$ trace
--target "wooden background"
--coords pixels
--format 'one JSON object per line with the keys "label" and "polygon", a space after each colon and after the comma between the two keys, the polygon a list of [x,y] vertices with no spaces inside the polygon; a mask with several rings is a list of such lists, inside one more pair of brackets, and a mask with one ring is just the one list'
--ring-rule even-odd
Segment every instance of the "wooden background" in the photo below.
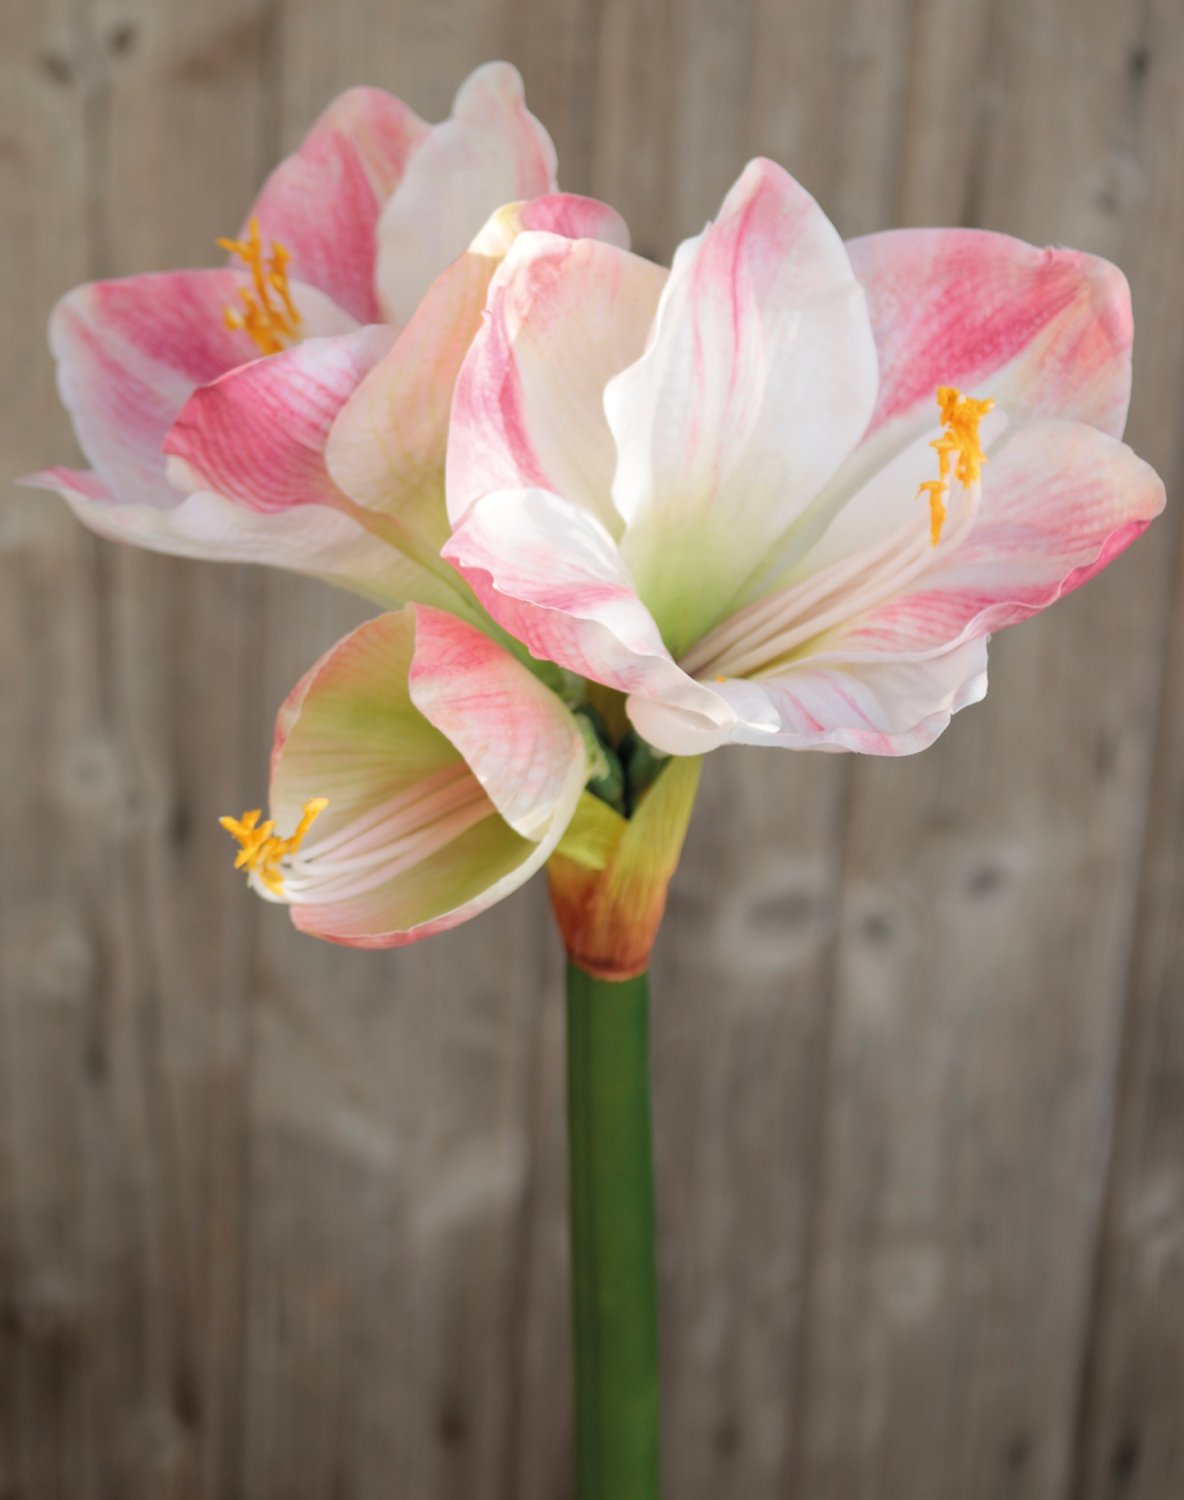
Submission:
{"label": "wooden background", "polygon": [[[14,1500],[564,1500],[569,1492],[560,963],[541,883],[474,925],[416,951],[378,958],[317,946],[244,892],[215,819],[261,796],[272,711],[297,672],[356,616],[347,600],[275,575],[133,555],[95,542],[51,496],[9,491],[0,512],[0,1498]],[[671,1500],[1168,1500],[1184,1492],[1184,608],[1179,506],[1098,583],[993,649],[993,692],[924,757],[894,764],[738,750],[714,757],[655,971],[667,1472]],[[804,180],[847,234],[895,224],[974,223],[1105,253],[1130,273],[1139,328],[1131,441],[1180,493],[1184,404],[1184,9],[1179,0],[6,0],[0,10],[0,474],[72,457],[43,340],[51,300],[80,279],[212,260],[266,170],[343,85],[380,82],[438,118],[467,69],[492,55],[516,60],[559,147],[564,186],[612,199],[652,255],[699,228],[749,155],[770,153]]]}

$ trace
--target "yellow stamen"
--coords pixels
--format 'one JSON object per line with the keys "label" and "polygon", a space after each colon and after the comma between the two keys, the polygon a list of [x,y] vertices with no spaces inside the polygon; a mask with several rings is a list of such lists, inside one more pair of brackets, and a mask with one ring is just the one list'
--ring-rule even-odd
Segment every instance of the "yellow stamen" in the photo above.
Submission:
{"label": "yellow stamen", "polygon": [[938,453],[939,477],[920,484],[917,497],[927,496],[930,508],[930,529],[932,546],[938,545],[948,512],[947,499],[952,474],[963,485],[979,483],[983,464],[987,461],[979,436],[981,419],[995,407],[992,399],[979,400],[962,396],[956,388],[942,385],[935,392],[944,432],[929,445]]}
{"label": "yellow stamen", "polygon": [[300,821],[291,835],[284,837],[276,836],[274,819],[260,823],[261,808],[245,812],[239,820],[227,815],[218,821],[241,845],[233,866],[257,876],[261,884],[272,894],[281,895],[283,890],[282,859],[298,851],[312,824],[329,803],[327,798],[315,798],[305,803]]}
{"label": "yellow stamen", "polygon": [[260,228],[257,218],[252,217],[245,240],[221,238],[216,241],[220,247],[239,257],[251,273],[252,287],[242,289],[239,294],[244,305],[242,311],[230,305],[224,309],[224,322],[229,329],[246,331],[264,356],[278,352],[300,337],[301,317],[293,302],[287,276],[287,267],[292,255],[282,243],[273,240],[269,259],[265,259]]}

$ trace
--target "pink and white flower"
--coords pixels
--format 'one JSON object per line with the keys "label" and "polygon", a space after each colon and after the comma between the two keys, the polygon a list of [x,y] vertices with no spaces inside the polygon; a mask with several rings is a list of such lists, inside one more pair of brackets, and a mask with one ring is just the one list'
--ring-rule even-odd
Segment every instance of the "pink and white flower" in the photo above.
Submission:
{"label": "pink and white flower", "polygon": [[[51,469],[31,481],[60,491],[87,525],[107,536],[182,555],[276,564],[331,578],[390,605],[411,597],[451,602],[464,595],[436,555],[446,529],[439,481],[426,541],[411,522],[407,538],[337,488],[324,453],[336,418],[364,378],[388,357],[403,371],[396,437],[414,428],[414,442],[442,469],[443,431],[455,370],[478,320],[484,285],[516,228],[527,222],[560,232],[604,232],[623,242],[621,220],[601,205],[554,196],[556,156],[546,131],[526,109],[519,75],[505,63],[477,70],[460,89],[449,121],[429,127],[398,99],[371,87],[350,90],[328,107],[297,151],[274,170],[250,211],[240,239],[223,241],[232,263],[223,269],[170,272],[84,285],[62,299],[50,323],[61,391],[92,469]],[[421,359],[429,341],[436,351],[428,370]],[[417,382],[405,374],[411,360],[421,362]],[[492,214],[499,230],[481,232]]]}
{"label": "pink and white flower", "polygon": [[1002,235],[960,230],[899,230],[844,244],[815,202],[778,166],[757,160],[741,176],[714,223],[680,248],[668,273],[614,245],[524,233],[492,281],[487,322],[468,353],[457,387],[448,452],[448,505],[455,532],[444,550],[492,615],[536,655],[626,694],[628,715],[643,738],[671,754],[696,754],[730,741],[901,755],[929,745],[958,709],[984,695],[988,635],[1035,613],[1094,575],[1135,539],[1164,505],[1160,479],[1120,441],[1129,397],[1131,322],[1127,283],[1111,264],[1073,251],[1038,250]]}
{"label": "pink and white flower", "polygon": [[587,754],[582,733],[563,703],[524,666],[479,630],[441,610],[412,605],[364,623],[330,650],[297,685],[280,711],[272,760],[270,818],[262,823],[259,810],[222,822],[240,843],[239,865],[266,899],[288,903],[297,928],[332,941],[368,948],[396,947],[456,925],[503,898],[545,863],[566,831],[587,778]]}

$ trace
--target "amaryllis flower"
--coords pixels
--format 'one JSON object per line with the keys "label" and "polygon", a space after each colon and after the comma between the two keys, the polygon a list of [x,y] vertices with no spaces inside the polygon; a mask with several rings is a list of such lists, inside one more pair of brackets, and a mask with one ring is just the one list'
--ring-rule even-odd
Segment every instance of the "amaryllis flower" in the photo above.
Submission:
{"label": "amaryllis flower", "polygon": [[[226,268],[169,272],[85,285],[64,297],[50,321],[60,387],[92,469],[46,471],[32,481],[60,491],[87,525],[110,537],[184,555],[275,563],[334,578],[386,602],[456,591],[450,582],[408,591],[426,567],[373,542],[385,528],[337,494],[325,473],[323,450],[333,418],[347,397],[403,334],[420,354],[428,336],[440,342],[436,363],[420,367],[407,422],[420,430],[451,397],[451,373],[478,316],[471,309],[489,257],[457,275],[428,311],[428,330],[416,324],[430,289],[500,206],[534,200],[555,187],[555,154],[548,134],[524,106],[520,77],[508,64],[489,64],[460,88],[450,120],[430,127],[401,101],[375,88],[354,88],[330,105],[297,151],[272,172],[237,238],[220,241],[230,256]],[[572,200],[543,199],[533,220],[564,232]],[[252,453],[236,450],[247,405],[253,409]],[[428,575],[445,575],[430,546]],[[510,235],[504,225],[492,238],[502,250]],[[620,223],[598,205],[592,218]]]}
{"label": "amaryllis flower", "polygon": [[729,741],[901,755],[931,743],[958,709],[984,695],[988,634],[1032,615],[1093,576],[1138,536],[1164,504],[1160,479],[1121,442],[1130,385],[1131,316],[1125,278],[1106,261],[976,231],[908,229],[843,243],[815,202],[781,168],[758,160],[743,173],[713,224],[679,249],[669,273],[612,245],[531,233],[518,239],[491,284],[489,317],[461,369],[449,442],[448,500],[455,531],[445,550],[493,616],[537,655],[627,695],[628,717],[649,743],[673,754],[695,754]]}
{"label": "amaryllis flower", "polygon": [[289,904],[296,927],[320,937],[358,947],[395,947],[456,925],[510,893],[549,858],[568,826],[587,780],[587,750],[579,726],[561,701],[515,658],[473,626],[435,608],[412,605],[366,622],[332,648],[297,685],[280,711],[273,754],[269,818],[257,810],[222,822],[240,843],[239,863],[262,896]]}

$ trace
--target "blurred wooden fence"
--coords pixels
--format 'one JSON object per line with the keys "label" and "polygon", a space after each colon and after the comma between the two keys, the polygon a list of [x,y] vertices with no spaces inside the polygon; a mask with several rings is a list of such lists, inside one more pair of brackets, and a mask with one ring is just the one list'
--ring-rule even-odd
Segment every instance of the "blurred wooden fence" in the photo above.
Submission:
{"label": "blurred wooden fence", "polygon": [[[1170,512],[1106,578],[993,649],[993,693],[923,758],[893,764],[739,751],[714,758],[655,971],[668,1487],[671,1500],[1171,1500],[1184,1492],[1184,606],[1178,581],[1184,392],[1184,11],[1177,0],[102,0],[5,0],[0,16],[0,473],[18,473],[71,454],[43,341],[54,297],[86,277],[209,261],[267,168],[343,85],[379,82],[438,118],[467,69],[492,55],[516,60],[559,148],[564,185],[613,200],[651,255],[699,228],[750,154],[772,154],[803,179],[848,234],[894,224],[973,223],[1108,254],[1132,277],[1139,330],[1131,440],[1168,479]],[[347,600],[281,577],[133,555],[95,543],[52,497],[11,491],[0,506],[0,1489],[3,1500],[562,1500],[569,1492],[560,971],[541,884],[479,923],[417,951],[375,958],[315,945],[243,891],[214,818],[261,795],[273,707],[302,667],[356,617]]]}

